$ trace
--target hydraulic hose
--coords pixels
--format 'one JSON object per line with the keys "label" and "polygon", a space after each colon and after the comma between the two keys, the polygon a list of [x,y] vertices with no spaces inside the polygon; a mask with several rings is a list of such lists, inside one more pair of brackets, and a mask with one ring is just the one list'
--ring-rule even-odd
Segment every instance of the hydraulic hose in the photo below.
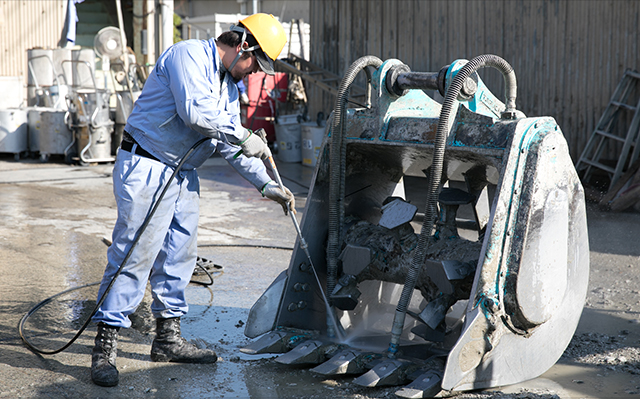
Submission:
{"label": "hydraulic hose", "polygon": [[[91,319],[102,305],[116,280],[121,273],[136,246],[158,208],[171,183],[187,159],[197,147],[206,141],[211,139],[207,137],[202,139],[197,142],[188,150],[174,170],[164,187],[158,199],[154,204],[151,211],[139,229],[130,249],[124,258],[119,268],[111,279],[101,298],[97,301],[96,305],[90,315],[78,331],[70,341],[60,348],[55,350],[45,350],[37,348],[26,339],[23,333],[24,324],[31,315],[43,306],[49,303],[53,298],[78,288],[70,289],[39,303],[28,312],[21,320],[18,327],[20,337],[26,346],[33,351],[37,353],[51,355],[56,354],[63,351],[76,341],[79,336],[83,333],[91,321]],[[84,287],[91,286],[92,284],[81,286]]]}
{"label": "hydraulic hose", "polygon": [[416,250],[414,254],[396,310],[392,327],[392,335],[388,350],[388,356],[393,359],[398,350],[400,337],[403,331],[407,308],[425,259],[428,242],[431,235],[437,212],[437,196],[442,172],[446,140],[448,135],[450,118],[457,98],[466,79],[478,69],[489,66],[499,69],[505,78],[506,88],[506,108],[501,117],[509,120],[515,118],[516,112],[515,104],[517,88],[515,74],[512,67],[503,59],[494,55],[481,55],[468,62],[457,74],[448,89],[442,106],[435,139],[433,161],[431,166],[425,211],[425,216],[421,229]]}
{"label": "hydraulic hose", "polygon": [[[352,63],[342,80],[338,90],[334,111],[333,123],[331,133],[330,170],[328,234],[327,255],[327,271],[326,294],[330,297],[337,283],[337,261],[340,250],[340,243],[343,236],[342,231],[344,224],[344,185],[346,148],[343,144],[343,138],[346,128],[344,117],[350,87],[358,73],[368,67],[379,68],[383,62],[375,56],[364,56]],[[334,337],[333,327],[328,322],[328,336]],[[371,75],[367,71],[367,86],[370,86]],[[370,106],[370,98],[367,98],[365,103]],[[367,93],[369,97],[372,91],[368,88]]]}

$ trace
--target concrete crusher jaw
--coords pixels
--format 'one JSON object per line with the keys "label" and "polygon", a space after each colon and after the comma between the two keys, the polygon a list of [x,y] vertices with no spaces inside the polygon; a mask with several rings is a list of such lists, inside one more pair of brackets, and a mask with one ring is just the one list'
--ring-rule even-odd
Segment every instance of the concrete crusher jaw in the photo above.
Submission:
{"label": "concrete crusher jaw", "polygon": [[[354,374],[354,383],[364,386],[403,385],[395,394],[408,398],[427,398],[444,390],[470,390],[518,383],[541,375],[559,359],[574,334],[583,308],[588,282],[589,254],[584,193],[568,153],[567,144],[553,117],[527,118],[515,108],[515,76],[506,61],[499,65],[505,76],[510,73],[505,104],[490,93],[474,70],[496,64],[493,58],[458,60],[437,73],[412,72],[398,60],[381,61],[369,55],[353,63],[341,85],[343,95],[359,71],[364,70],[371,84],[367,108],[347,109],[339,94],[314,175],[300,229],[308,247],[305,255],[297,243],[288,269],[281,274],[252,307],[245,330],[247,337],[259,338],[241,351],[249,353],[282,353],[275,361],[290,365],[303,365],[322,375]],[[425,90],[437,90],[446,97],[442,105],[425,94]],[[427,204],[421,214],[415,204]]]}

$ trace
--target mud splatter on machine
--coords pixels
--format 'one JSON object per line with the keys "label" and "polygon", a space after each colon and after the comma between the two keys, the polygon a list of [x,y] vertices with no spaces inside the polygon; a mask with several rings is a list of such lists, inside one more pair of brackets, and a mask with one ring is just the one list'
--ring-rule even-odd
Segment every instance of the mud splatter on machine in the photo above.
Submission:
{"label": "mud splatter on machine", "polygon": [[[249,353],[281,353],[276,362],[309,366],[322,375],[356,374],[355,383],[365,386],[403,385],[395,394],[405,398],[431,397],[441,390],[466,390],[518,383],[541,375],[559,359],[574,334],[584,304],[588,282],[589,252],[583,189],[571,161],[563,134],[552,117],[526,118],[516,107],[516,76],[510,65],[497,56],[489,55],[457,61],[437,72],[413,72],[399,60],[382,61],[369,55],[354,62],[343,79],[312,182],[300,229],[308,247],[302,251],[298,240],[289,265],[252,307],[244,334],[257,339],[242,351]],[[506,96],[504,104],[488,90],[475,71],[485,67],[497,68],[505,78]],[[345,108],[350,86],[360,71],[366,72],[368,95],[364,108]],[[445,99],[440,103],[427,96],[425,90],[437,90]],[[415,204],[426,204],[421,214]]]}

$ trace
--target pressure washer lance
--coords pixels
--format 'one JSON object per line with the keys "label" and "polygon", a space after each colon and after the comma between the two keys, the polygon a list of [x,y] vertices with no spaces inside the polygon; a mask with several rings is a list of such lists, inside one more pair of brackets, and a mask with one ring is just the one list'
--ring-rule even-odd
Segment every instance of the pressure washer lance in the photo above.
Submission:
{"label": "pressure washer lance", "polygon": [[[308,259],[310,267],[314,274],[327,309],[327,313],[330,319],[332,324],[335,328],[339,340],[343,342],[345,338],[344,328],[342,326],[338,321],[331,307],[325,292],[321,284],[308,249],[308,245],[303,236],[294,211],[293,213],[290,207],[290,203],[287,203],[287,209],[296,230],[300,242],[300,246],[305,253]],[[272,170],[278,184],[284,193],[284,186],[273,158],[270,151],[269,152],[268,159]],[[329,337],[333,336],[332,330],[329,328]]]}
{"label": "pressure washer lance", "polygon": [[[331,308],[329,301],[319,279],[314,265],[308,249],[308,245],[302,234],[301,229],[295,215],[295,210],[292,211],[290,207],[290,203],[287,203],[287,210],[292,220],[300,242],[300,246],[306,255],[310,266],[313,272],[327,309],[327,313],[333,325],[337,331],[339,341],[344,341],[345,336],[344,329],[337,319]],[[285,188],[270,150],[268,148],[268,159],[277,183],[284,192]],[[259,136],[266,142],[266,133],[264,129],[260,128],[253,133]],[[233,156],[236,158],[242,153],[242,149]],[[333,330],[329,328],[329,336],[332,337]]]}

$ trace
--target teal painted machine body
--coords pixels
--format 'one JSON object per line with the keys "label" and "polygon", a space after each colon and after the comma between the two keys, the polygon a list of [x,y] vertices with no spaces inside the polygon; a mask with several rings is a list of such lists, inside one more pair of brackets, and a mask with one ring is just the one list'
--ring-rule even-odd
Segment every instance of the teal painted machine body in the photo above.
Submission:
{"label": "teal painted machine body", "polygon": [[[444,389],[464,390],[517,383],[541,375],[559,359],[574,333],[584,304],[588,282],[589,253],[583,189],[575,171],[562,132],[552,117],[499,119],[504,106],[477,77],[477,89],[472,98],[458,102],[446,141],[442,179],[440,217],[411,301],[402,336],[399,357],[409,359],[420,370],[429,369],[420,363],[435,354],[445,354],[443,367],[435,373]],[[385,88],[389,69],[402,62],[389,59],[372,73],[370,108],[347,109],[343,164],[345,219],[340,227],[343,244],[338,278],[344,278],[333,293],[326,294],[338,306],[336,313],[345,337],[327,339],[350,348],[384,353],[398,300],[413,249],[410,245],[417,235],[406,227],[418,228],[422,222],[426,184],[433,158],[435,136],[442,106],[423,91],[415,88],[398,97]],[[277,352],[289,351],[305,339],[321,337],[327,332],[327,311],[320,288],[326,284],[331,132],[328,127],[300,226],[316,271],[315,275],[297,241],[289,266],[264,293],[251,310],[244,333],[252,338],[277,332],[282,342]],[[412,221],[396,227],[380,226],[390,198],[398,198],[418,208]],[[442,300],[447,306],[446,316],[432,328],[426,320],[432,305]],[[473,200],[447,207],[443,192],[467,193]],[[472,265],[468,278],[453,277],[447,265]],[[447,69],[446,86],[466,62],[459,59]],[[453,209],[454,218],[446,220],[444,211]],[[437,236],[446,229],[454,235]],[[424,354],[409,348],[427,349]]]}

